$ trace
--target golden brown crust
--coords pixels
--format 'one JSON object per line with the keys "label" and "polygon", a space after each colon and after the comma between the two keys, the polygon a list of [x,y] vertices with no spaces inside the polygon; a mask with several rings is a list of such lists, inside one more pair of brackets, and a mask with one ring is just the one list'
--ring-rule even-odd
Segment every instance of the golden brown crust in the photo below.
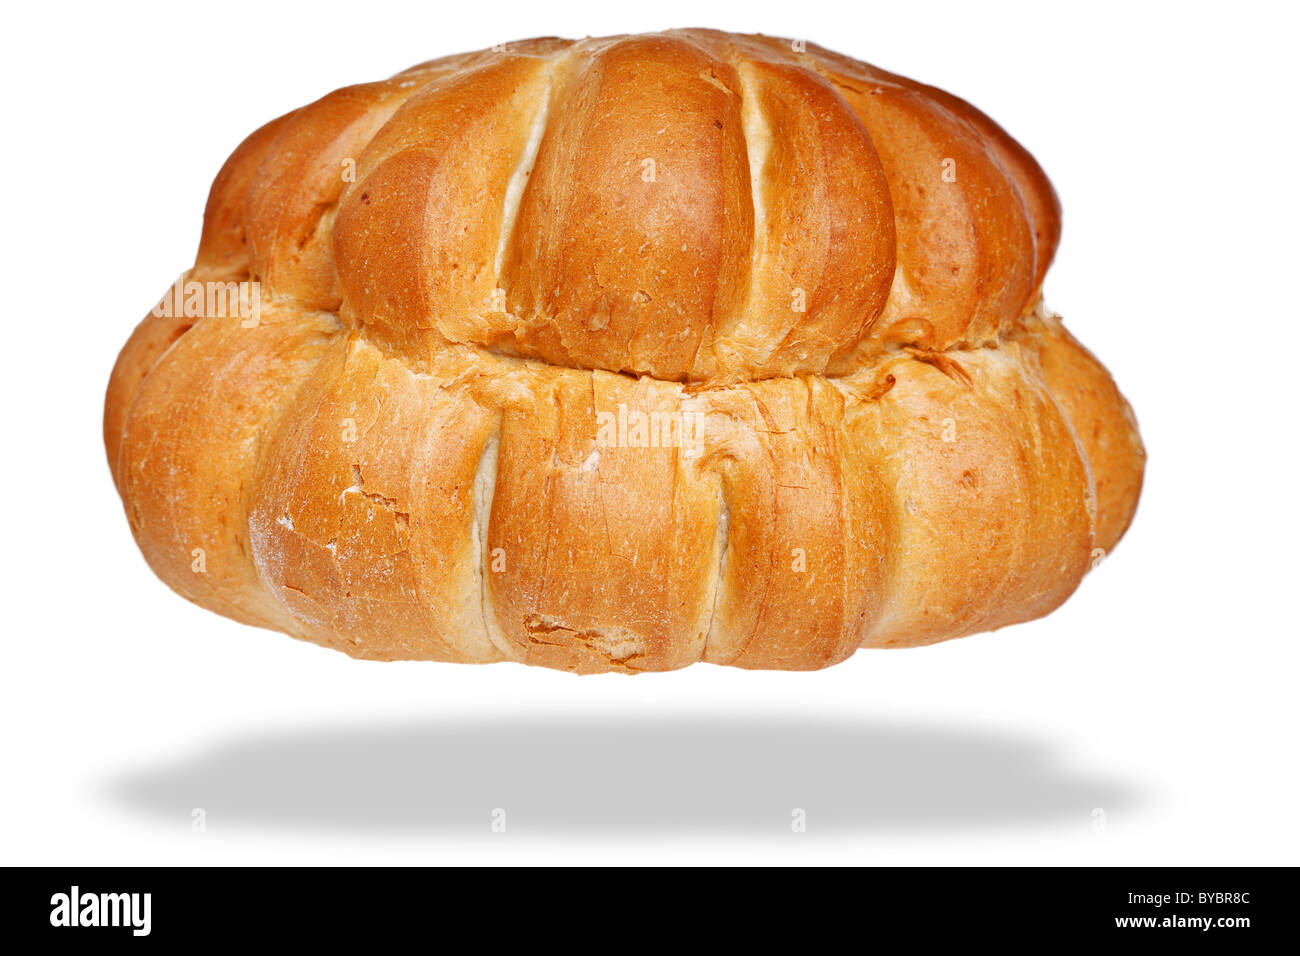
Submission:
{"label": "golden brown crust", "polygon": [[1060,204],[1034,159],[985,115],[953,96],[819,48],[771,38],[691,30],[580,41],[540,39],[418,65],[385,81],[344,89],[262,127],[237,149],[214,182],[191,283],[257,282],[259,315],[221,315],[210,297],[175,315],[148,315],[122,350],[105,399],[105,444],[134,534],[155,572],[184,596],[218,612],[368,658],[524,662],[582,672],[675,669],[699,660],[755,668],[813,669],[843,660],[859,648],[931,643],[1038,617],[1068,598],[1099,549],[1110,550],[1133,517],[1145,459],[1131,411],[1103,368],[1036,302],[1060,234]]}
{"label": "golden brown crust", "polygon": [[1094,547],[1104,553],[1112,549],[1126,531],[1134,515],[1142,484],[1146,457],[1134,413],[1103,365],[1066,330],[1056,315],[1044,314],[1024,341],[1037,354],[1043,378],[1076,431],[1096,481],[1097,513]]}

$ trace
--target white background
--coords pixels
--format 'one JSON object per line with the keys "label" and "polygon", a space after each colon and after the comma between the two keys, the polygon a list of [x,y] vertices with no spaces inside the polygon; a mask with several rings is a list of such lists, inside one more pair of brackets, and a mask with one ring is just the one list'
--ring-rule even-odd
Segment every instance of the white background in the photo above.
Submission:
{"label": "white background", "polygon": [[[26,5],[5,12],[3,167],[4,371],[2,761],[0,862],[59,864],[323,862],[740,862],[1300,864],[1297,770],[1297,360],[1296,24],[1284,5],[1217,4],[1211,14],[1179,5],[901,2],[387,3],[374,0],[282,6],[262,3]],[[226,155],[256,125],[339,86],[380,77],[427,58],[534,35],[595,35],[690,25],[803,37],[956,92],[990,113],[1038,156],[1065,204],[1064,242],[1046,285],[1048,301],[1110,368],[1136,408],[1150,455],[1145,492],[1132,532],[1061,610],[1041,622],[924,650],[865,653],[820,674],[754,673],[702,665],[664,676],[581,678],[513,665],[368,664],[211,615],[170,594],[138,557],[108,475],[100,440],[101,395],[118,348],[165,287],[193,259],[207,186]],[[491,812],[506,809],[507,832],[490,833]],[[807,811],[807,833],[791,832],[792,809]],[[206,832],[192,832],[192,809],[206,810]]]}

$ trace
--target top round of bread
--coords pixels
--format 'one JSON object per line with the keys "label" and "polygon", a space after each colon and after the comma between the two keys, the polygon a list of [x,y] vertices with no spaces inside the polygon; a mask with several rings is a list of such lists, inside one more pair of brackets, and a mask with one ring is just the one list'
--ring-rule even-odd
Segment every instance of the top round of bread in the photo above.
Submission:
{"label": "top round of bread", "polygon": [[[226,614],[368,657],[524,661],[580,671],[666,669],[700,659],[758,667],[824,667],[862,647],[927,643],[1042,615],[1066,598],[1091,563],[1123,534],[1136,504],[1144,456],[1131,413],[1107,373],[1041,305],[1040,288],[1060,236],[1059,201],[1035,159],[985,115],[957,97],[804,42],[697,30],[583,40],[535,39],[424,63],[383,81],[342,89],[257,129],[232,155],[212,185],[197,262],[127,342],[108,389],[105,442],[135,535],[155,571],[186,597]],[[253,286],[257,317],[218,313],[210,287]],[[634,424],[657,413],[678,429],[673,442],[635,441]]]}

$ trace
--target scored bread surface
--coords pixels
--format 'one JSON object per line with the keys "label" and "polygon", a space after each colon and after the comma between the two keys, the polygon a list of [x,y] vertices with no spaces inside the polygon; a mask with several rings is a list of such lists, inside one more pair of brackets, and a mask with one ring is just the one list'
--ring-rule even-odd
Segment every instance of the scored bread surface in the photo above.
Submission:
{"label": "scored bread surface", "polygon": [[808,44],[699,30],[575,41],[542,38],[428,62],[384,81],[338,90],[253,132],[213,182],[191,284],[257,283],[256,321],[225,314],[147,315],[122,350],[107,391],[104,440],[133,533],[153,570],[177,592],[210,610],[367,658],[526,662],[581,672],[677,669],[699,660],[754,668],[815,669],[843,660],[858,648],[922,645],[1032,619],[1054,610],[1128,527],[1139,493],[1145,456],[1131,411],[1103,366],[1041,304],[1040,287],[1060,237],[1060,204],[1034,158],[984,115],[956,97]]}

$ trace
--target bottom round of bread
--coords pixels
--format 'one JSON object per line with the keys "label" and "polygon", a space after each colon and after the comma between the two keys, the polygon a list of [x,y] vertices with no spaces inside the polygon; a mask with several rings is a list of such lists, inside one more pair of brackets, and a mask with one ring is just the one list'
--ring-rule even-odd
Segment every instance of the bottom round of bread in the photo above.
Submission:
{"label": "bottom round of bread", "polygon": [[252,329],[232,318],[146,318],[125,347],[109,384],[105,438],[133,532],[152,569],[179,594],[218,613],[366,658],[485,662],[509,660],[579,672],[669,670],[700,661],[751,668],[816,669],[844,660],[859,648],[926,645],[1033,619],[1061,605],[1089,568],[1125,532],[1141,489],[1144,454],[1131,411],[1104,368],[1041,306],[994,343],[968,350],[888,352],[846,377],[805,376],[703,386],[546,365],[471,349],[387,349],[382,338],[346,329],[329,313],[280,312],[272,302]]}

